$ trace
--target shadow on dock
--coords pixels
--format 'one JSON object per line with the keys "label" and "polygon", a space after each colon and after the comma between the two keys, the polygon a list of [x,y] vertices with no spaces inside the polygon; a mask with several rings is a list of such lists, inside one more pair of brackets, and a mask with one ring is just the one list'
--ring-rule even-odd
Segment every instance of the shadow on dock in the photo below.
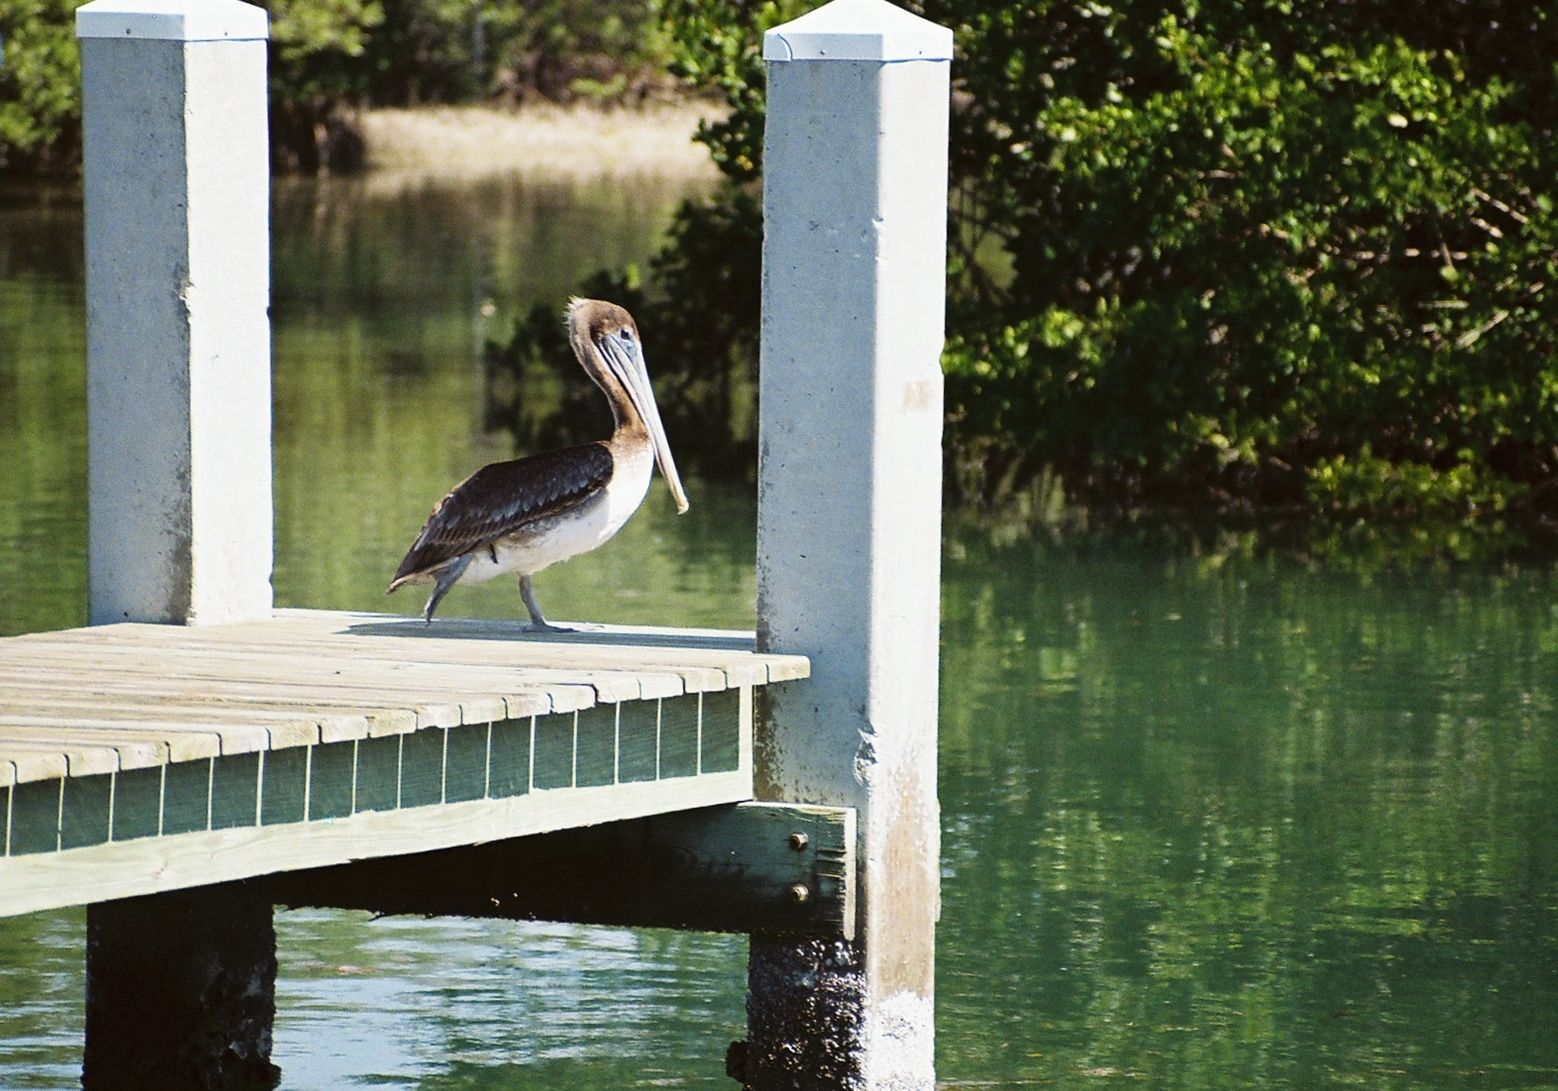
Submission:
{"label": "shadow on dock", "polygon": [[437,619],[430,625],[415,617],[392,620],[378,619],[350,624],[342,631],[343,635],[385,636],[421,639],[495,640],[624,647],[670,647],[735,652],[752,652],[755,644],[755,632],[640,626],[623,626],[562,622],[557,624],[573,626],[573,632],[529,632],[518,622],[476,619]]}

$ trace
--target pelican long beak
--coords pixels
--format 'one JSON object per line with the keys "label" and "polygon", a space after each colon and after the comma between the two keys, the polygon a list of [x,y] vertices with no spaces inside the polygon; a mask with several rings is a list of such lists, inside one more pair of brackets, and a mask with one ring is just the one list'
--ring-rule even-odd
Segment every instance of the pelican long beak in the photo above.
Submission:
{"label": "pelican long beak", "polygon": [[636,338],[630,341],[616,335],[608,335],[597,343],[613,375],[623,387],[648,429],[658,466],[673,496],[679,514],[685,513],[690,506],[679,477],[650,384],[641,348]]}

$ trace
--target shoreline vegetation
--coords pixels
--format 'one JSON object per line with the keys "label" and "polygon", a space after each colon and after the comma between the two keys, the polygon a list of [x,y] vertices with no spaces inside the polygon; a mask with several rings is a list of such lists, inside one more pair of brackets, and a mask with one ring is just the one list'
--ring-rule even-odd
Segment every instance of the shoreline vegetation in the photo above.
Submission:
{"label": "shoreline vegetation", "polygon": [[368,171],[466,179],[513,172],[540,172],[576,179],[648,175],[714,181],[720,176],[705,147],[694,140],[700,123],[717,121],[723,114],[716,104],[690,97],[681,100],[622,107],[580,102],[565,105],[542,101],[509,108],[486,105],[438,105],[366,109],[359,117]]}
{"label": "shoreline vegetation", "polygon": [[[1068,510],[1145,520],[1193,510],[1223,525],[1302,523],[1317,540],[1382,527],[1443,531],[1422,553],[1453,555],[1558,539],[1558,128],[1558,16],[1521,0],[1486,0],[1428,7],[1313,0],[1296,20],[1292,2],[1027,0],[900,0],[909,10],[955,30],[949,176],[946,439],[949,500],[1053,522]],[[644,263],[583,277],[576,294],[611,294],[659,332],[662,380],[675,385],[705,444],[688,459],[738,474],[756,458],[753,398],[760,293],[763,31],[817,6],[819,0],[535,0],[331,0],[264,0],[272,16],[272,161],[283,173],[348,172],[366,161],[383,180],[541,170],[587,179],[662,173],[710,180],[675,212],[665,246]],[[75,0],[39,0],[24,13],[0,13],[9,67],[0,70],[0,168],[69,175],[79,164],[78,54],[69,26]],[[555,305],[490,352],[489,367],[518,374],[546,365]],[[517,424],[526,438],[566,439],[567,413]]]}
{"label": "shoreline vegetation", "polygon": [[[1427,9],[1318,0],[1295,21],[1291,3],[1181,0],[1165,5],[1038,0],[993,6],[969,0],[907,0],[912,10],[956,31],[951,136],[946,372],[947,496],[959,505],[1021,513],[1042,524],[1089,523],[1253,525],[1326,553],[1377,538],[1408,561],[1551,551],[1558,538],[1558,202],[1550,183],[1557,169],[1558,16],[1509,0]],[[682,409],[697,420],[719,419],[716,406],[742,403],[756,367],[762,208],[749,189],[760,174],[765,106],[761,32],[814,6],[809,0],[662,0],[661,21],[682,79],[723,94],[730,115],[699,133],[729,185],[677,214],[668,246],[634,273],[604,271],[588,284],[635,300],[631,310],[657,329],[662,358],[684,362]],[[490,365],[521,372],[545,360],[549,324],[523,321]],[[747,466],[756,436],[746,425],[715,436],[686,460],[715,468]],[[525,435],[554,435],[567,421],[524,422]]]}

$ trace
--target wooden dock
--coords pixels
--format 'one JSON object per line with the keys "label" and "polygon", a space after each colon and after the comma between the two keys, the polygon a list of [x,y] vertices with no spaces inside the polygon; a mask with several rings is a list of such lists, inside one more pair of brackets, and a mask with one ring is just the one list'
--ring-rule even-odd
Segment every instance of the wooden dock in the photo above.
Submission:
{"label": "wooden dock", "polygon": [[418,619],[359,613],[282,610],[269,619],[208,627],[122,624],[0,638],[0,916],[385,857],[399,856],[752,799],[752,701],[755,688],[809,675],[805,657],[756,654],[750,632],[601,627],[574,634],[527,635],[517,623]]}

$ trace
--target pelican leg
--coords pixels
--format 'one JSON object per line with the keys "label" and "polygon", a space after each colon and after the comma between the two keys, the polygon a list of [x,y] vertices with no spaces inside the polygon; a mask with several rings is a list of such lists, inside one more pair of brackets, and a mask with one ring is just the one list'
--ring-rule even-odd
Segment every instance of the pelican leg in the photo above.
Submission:
{"label": "pelican leg", "polygon": [[430,624],[433,614],[441,600],[452,586],[460,579],[470,561],[470,554],[459,557],[447,565],[437,573],[435,587],[424,608],[422,615],[426,624]]}
{"label": "pelican leg", "polygon": [[570,628],[551,625],[545,618],[535,597],[531,575],[521,575],[519,579],[522,598],[532,620],[525,630],[531,632],[573,632]]}

